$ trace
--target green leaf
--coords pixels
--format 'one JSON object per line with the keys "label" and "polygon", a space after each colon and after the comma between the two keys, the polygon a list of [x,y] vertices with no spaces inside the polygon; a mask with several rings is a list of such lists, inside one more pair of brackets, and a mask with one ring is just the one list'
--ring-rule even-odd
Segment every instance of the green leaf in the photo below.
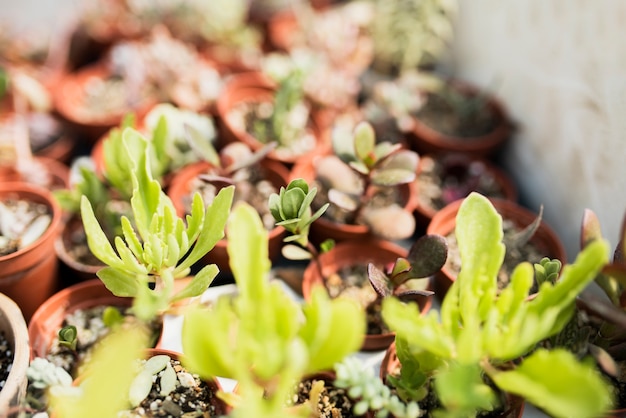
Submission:
{"label": "green leaf", "polygon": [[305,200],[306,196],[305,192],[299,188],[292,188],[286,190],[281,201],[282,215],[284,219],[290,219],[297,218],[300,211],[300,207]]}
{"label": "green leaf", "polygon": [[262,298],[266,291],[264,284],[271,266],[268,256],[268,242],[267,231],[263,226],[256,210],[246,203],[241,203],[234,208],[228,222],[229,238],[227,248],[231,268],[243,300],[253,300],[257,298]]}
{"label": "green leaf", "polygon": [[172,301],[176,301],[192,297],[198,296],[208,289],[210,285],[219,272],[219,270],[216,265],[212,264],[204,267],[197,273],[187,285],[187,286],[175,295],[172,299]]}
{"label": "green leaf", "polygon": [[112,328],[116,326],[121,325],[124,321],[124,317],[120,311],[116,307],[112,306],[107,306],[104,310],[102,316],[102,321],[108,328]]}
{"label": "green leaf", "polygon": [[371,176],[371,180],[373,184],[383,187],[387,187],[396,186],[413,182],[416,178],[416,172],[400,168],[381,168],[373,171]]}
{"label": "green leaf", "polygon": [[208,253],[215,245],[218,241],[224,237],[224,229],[229,216],[231,206],[234,194],[234,186],[229,186],[221,189],[215,197],[211,205],[207,206],[203,224],[199,235],[190,253],[176,269],[174,274],[176,275],[180,271],[190,267]]}
{"label": "green leaf", "polygon": [[460,312],[464,321],[471,320],[479,321],[485,318],[480,318],[476,313],[483,314],[481,303],[491,303],[489,296],[495,296],[497,289],[497,276],[503,261],[505,253],[505,248],[502,242],[503,234],[502,219],[492,204],[485,196],[472,192],[462,203],[457,214],[455,232],[461,259],[461,270],[456,281],[460,284],[459,295],[459,302]]}
{"label": "green leaf", "polygon": [[373,157],[373,154],[376,143],[376,139],[375,132],[371,124],[367,122],[361,122],[354,128],[354,140],[355,154],[359,160],[363,161],[369,166],[367,162],[369,160]]}
{"label": "green leaf", "polygon": [[123,269],[124,265],[123,261],[119,258],[97,220],[94,214],[91,204],[84,195],[81,200],[81,216],[90,251],[102,262],[110,266]]}
{"label": "green leaf", "polygon": [[130,221],[126,216],[121,216],[121,222],[122,232],[126,243],[128,247],[139,261],[143,259],[143,248],[140,241],[135,232]]}
{"label": "green leaf", "polygon": [[572,353],[561,349],[550,351],[540,349],[528,357],[514,370],[489,373],[491,377],[499,388],[522,397],[545,411],[552,416],[573,418],[580,417],[596,417],[603,416],[612,405],[609,387],[606,382],[602,379],[592,363],[582,363],[576,359]]}
{"label": "green leaf", "polygon": [[105,267],[97,272],[97,276],[101,279],[107,289],[108,289],[115,295],[121,297],[133,297],[137,296],[139,284],[136,275],[132,274],[110,267]]}
{"label": "green leaf", "polygon": [[300,334],[308,348],[310,358],[307,373],[311,373],[332,368],[334,364],[340,361],[349,354],[358,351],[362,344],[365,334],[366,326],[365,315],[359,304],[350,298],[342,298],[330,299],[323,287],[316,287],[312,293],[311,301],[302,306],[306,320],[301,329]]}
{"label": "green leaf", "polygon": [[[237,325],[239,321],[232,309],[231,301],[226,298],[220,298],[212,309],[193,307],[185,313],[182,329],[182,344],[185,355],[182,359],[184,366],[205,378],[215,377],[236,378],[236,365],[235,352],[230,345],[225,345],[225,342],[233,341],[237,342],[237,334],[233,335],[231,330],[237,328],[230,328]],[[206,328],[208,324],[211,328],[211,332],[199,332]]]}
{"label": "green leaf", "polygon": [[492,411],[498,404],[498,400],[493,390],[482,381],[482,371],[478,364],[469,364],[465,365],[454,362],[450,362],[448,368],[443,370],[436,375],[435,384],[435,389],[439,399],[448,413],[452,413],[456,416],[474,416],[477,411]]}
{"label": "green leaf", "polygon": [[142,274],[147,274],[148,272],[145,265],[144,265],[137,260],[132,252],[126,245],[122,238],[118,236],[119,237],[115,237],[115,243],[116,249],[121,258],[124,263],[124,268],[122,269],[129,273]]}

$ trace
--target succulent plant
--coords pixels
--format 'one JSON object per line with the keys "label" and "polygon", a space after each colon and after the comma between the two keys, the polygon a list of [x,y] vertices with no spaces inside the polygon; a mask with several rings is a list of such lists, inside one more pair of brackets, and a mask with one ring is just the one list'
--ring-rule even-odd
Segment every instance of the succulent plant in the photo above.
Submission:
{"label": "succulent plant", "polygon": [[431,295],[433,292],[417,290],[402,290],[401,286],[409,280],[413,279],[429,277],[436,273],[445,263],[447,256],[447,242],[445,238],[439,235],[426,235],[421,237],[413,243],[406,258],[398,258],[389,268],[387,272],[382,271],[372,263],[368,263],[368,277],[372,286],[381,298],[393,296],[406,300],[415,294],[422,295]]}
{"label": "succulent plant", "polygon": [[[406,210],[397,203],[386,204],[379,207],[369,204],[379,193],[395,191],[400,194],[398,187],[415,181],[419,158],[416,152],[402,148],[401,145],[384,141],[376,143],[375,131],[369,122],[360,122],[353,131],[335,130],[332,137],[334,154],[359,178],[352,185],[346,182],[344,176],[336,176],[336,166],[323,172],[318,168],[317,178],[328,190],[328,199],[333,206],[347,213],[346,219],[347,223],[362,223],[370,227],[373,234],[382,238],[393,240],[403,239],[411,236],[415,229],[415,220],[412,213]],[[391,224],[388,219],[395,219]]]}

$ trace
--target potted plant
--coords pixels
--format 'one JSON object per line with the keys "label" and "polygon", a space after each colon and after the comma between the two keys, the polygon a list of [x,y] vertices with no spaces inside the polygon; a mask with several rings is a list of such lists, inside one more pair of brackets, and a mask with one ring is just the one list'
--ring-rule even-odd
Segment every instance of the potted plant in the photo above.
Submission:
{"label": "potted plant", "polygon": [[20,182],[0,183],[1,235],[3,239],[0,254],[0,265],[2,272],[0,276],[0,291],[15,301],[20,307],[27,322],[38,307],[57,290],[58,278],[57,274],[58,262],[53,246],[59,231],[62,215],[60,207],[50,192],[42,187]]}
{"label": "potted plant", "polygon": [[423,228],[427,228],[435,214],[449,204],[465,197],[471,192],[475,191],[490,198],[498,198],[517,202],[517,189],[513,181],[507,173],[486,159],[473,157],[466,154],[445,154],[441,155],[421,155],[417,176],[418,190],[418,203],[416,209],[416,217],[419,223]]}
{"label": "potted plant", "polygon": [[[206,265],[190,278],[191,266],[209,251],[222,236],[233,193],[232,188],[225,188],[216,196],[211,205],[205,206],[199,194],[194,200],[192,212],[186,219],[186,223],[177,216],[171,202],[151,175],[148,163],[147,141],[136,131],[129,127],[125,135],[127,148],[135,151],[129,157],[132,162],[133,193],[130,202],[133,219],[132,223],[126,215],[121,218],[121,230],[114,239],[114,248],[98,221],[88,197],[83,195],[81,199],[81,216],[90,250],[105,266],[96,273],[106,288],[86,284],[72,288],[41,309],[41,314],[30,324],[34,346],[47,355],[52,337],[48,326],[53,326],[53,333],[60,328],[64,316],[82,307],[103,305],[109,303],[119,304],[119,298],[132,298],[132,315],[143,323],[150,324],[179,301],[201,294],[209,285],[218,272],[216,265]],[[177,286],[176,281],[184,283]]]}
{"label": "potted plant", "polygon": [[[622,347],[626,328],[626,314],[624,310],[624,286],[626,274],[624,252],[625,222],[620,231],[620,238],[614,250],[612,259],[595,277],[596,293],[590,290],[580,295],[577,301],[577,309],[576,314],[562,331],[545,342],[547,348],[565,348],[581,359],[592,359],[598,368],[609,381],[612,389],[614,404],[607,416],[622,416],[626,407],[624,386],[625,378],[622,371],[626,356]],[[581,250],[594,241],[604,240],[598,216],[590,209],[585,209],[582,220],[580,240]]]}
{"label": "potted plant", "polygon": [[332,203],[327,211],[311,227],[311,239],[315,242],[321,242],[328,238],[338,241],[373,236],[391,241],[404,239],[413,235],[416,223],[413,213],[417,197],[415,187],[415,181],[419,158],[415,152],[403,148],[398,144],[392,144],[386,141],[376,143],[376,136],[371,124],[361,121],[352,132],[335,131],[333,138],[333,154],[304,160],[292,168],[292,179],[301,178],[315,185],[319,192],[312,204],[315,210],[327,202]]}
{"label": "potted plant", "polygon": [[[227,241],[231,266],[239,292],[231,298],[220,298],[212,309],[200,307],[189,310],[185,315],[182,331],[183,350],[186,356],[183,362],[191,370],[203,376],[221,376],[238,380],[237,393],[221,395],[234,407],[231,416],[273,417],[278,416],[308,416],[312,411],[310,402],[292,409],[286,403],[294,392],[296,383],[305,376],[317,371],[330,369],[338,361],[358,349],[362,342],[364,327],[364,314],[355,302],[342,298],[330,300],[321,287],[317,290],[310,301],[301,306],[287,295],[277,282],[268,282],[270,265],[267,255],[267,233],[254,209],[242,202],[234,208],[226,226],[232,238]],[[201,332],[208,324],[212,324],[210,333]]]}
{"label": "potted plant", "polygon": [[[276,148],[271,144],[254,152],[242,142],[233,142],[225,146],[218,152],[207,153],[207,160],[188,165],[174,175],[167,193],[171,199],[178,215],[182,217],[191,212],[192,199],[195,193],[201,193],[205,202],[209,203],[220,189],[229,185],[235,185],[234,202],[245,201],[255,207],[269,233],[269,257],[273,262],[279,260],[285,229],[274,224],[268,203],[269,197],[288,183],[289,171],[281,162],[267,158],[267,154]],[[227,250],[228,233],[206,256],[202,261],[216,264],[224,272],[230,271]]]}
{"label": "potted plant", "polygon": [[325,146],[323,128],[318,122],[304,94],[303,85],[307,69],[305,64],[298,64],[286,57],[272,56],[265,59],[263,71],[243,73],[232,76],[226,83],[224,90],[217,103],[218,114],[221,121],[224,138],[227,142],[238,141],[246,143],[253,150],[259,149],[271,142],[278,144],[268,157],[291,165],[299,159],[312,153],[319,153]]}
{"label": "potted plant", "polygon": [[301,289],[304,300],[310,300],[315,287],[323,286],[331,298],[348,297],[355,299],[366,313],[367,329],[362,350],[379,350],[387,347],[394,339],[393,333],[388,331],[380,315],[380,306],[383,298],[390,297],[417,301],[424,314],[431,306],[429,279],[445,262],[447,249],[445,238],[438,236],[424,236],[417,240],[408,251],[404,248],[389,241],[369,239],[357,241],[343,241],[335,245],[332,240],[322,243],[319,251],[308,239],[309,228],[320,218],[328,207],[328,203],[314,213],[310,207],[318,189],[312,188],[302,179],[291,180],[287,187],[282,187],[279,194],[273,194],[270,200],[270,207],[278,225],[283,226],[290,234],[284,241],[283,254],[287,259],[296,260],[311,259],[302,276]]}
{"label": "potted plant", "polygon": [[[507,283],[514,267],[522,261],[537,263],[543,258],[557,259],[564,263],[567,259],[563,245],[554,231],[542,218],[542,207],[537,214],[515,202],[508,200],[494,198],[489,199],[503,218],[503,225],[507,249],[505,260],[499,275],[499,282],[502,286]],[[456,278],[461,267],[461,262],[459,256],[459,248],[455,241],[456,219],[463,200],[458,199],[437,212],[429,224],[426,230],[428,234],[440,234],[448,239],[449,250],[447,261],[435,278],[434,289],[437,294],[443,297],[452,283]],[[536,283],[534,289],[538,288]]]}
{"label": "potted plant", "polygon": [[396,333],[396,353],[401,365],[400,374],[392,373],[386,377],[387,382],[395,387],[402,398],[426,402],[449,416],[474,416],[481,411],[507,410],[507,400],[511,394],[531,403],[553,416],[600,416],[611,404],[611,396],[606,382],[589,362],[580,362],[567,350],[537,348],[537,344],[559,332],[572,317],[577,297],[594,278],[607,262],[607,243],[599,240],[592,243],[581,252],[574,263],[565,267],[556,283],[544,282],[534,297],[529,298],[534,276],[533,266],[527,262],[521,263],[514,271],[511,282],[504,290],[498,292],[496,276],[505,256],[502,219],[488,199],[473,192],[465,199],[457,216],[457,235],[464,267],[444,298],[440,311],[423,316],[418,315],[414,306],[402,304],[391,297],[383,302],[383,318]]}

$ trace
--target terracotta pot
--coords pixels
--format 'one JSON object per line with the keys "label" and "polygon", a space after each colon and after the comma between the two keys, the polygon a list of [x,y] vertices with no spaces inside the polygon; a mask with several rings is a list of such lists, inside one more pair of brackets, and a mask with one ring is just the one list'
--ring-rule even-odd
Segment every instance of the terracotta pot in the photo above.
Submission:
{"label": "terracotta pot", "polygon": [[82,68],[73,73],[69,73],[59,81],[57,88],[53,93],[53,103],[58,113],[66,120],[69,125],[90,142],[94,142],[112,128],[120,125],[125,115],[134,111],[140,118],[155,105],[155,99],[148,97],[143,97],[140,102],[121,107],[112,112],[99,114],[93,114],[85,104],[86,91],[89,87],[106,79],[111,74],[106,65],[100,63]]}
{"label": "terracotta pot", "polygon": [[[132,298],[114,296],[99,279],[93,279],[70,286],[56,293],[37,309],[28,326],[32,358],[46,356],[67,314],[71,313],[79,309],[87,309],[102,305],[128,307],[132,306]],[[159,335],[156,346],[160,346],[161,335]]]}
{"label": "terracotta pot", "polygon": [[[310,240],[314,243],[318,244],[327,239],[332,239],[336,242],[369,238],[376,238],[372,235],[369,226],[358,224],[351,224],[339,223],[322,216],[315,221],[311,226],[310,231]],[[291,170],[290,180],[301,178],[311,184],[317,179],[316,166],[319,160],[325,156],[321,155],[315,155],[309,158],[305,158],[298,161]],[[411,183],[399,186],[400,194],[403,199],[402,205],[406,211],[413,214],[418,202],[418,195],[417,184],[415,181]]]}
{"label": "terracotta pot", "polygon": [[[500,198],[516,202],[518,198],[518,193],[516,185],[508,174],[486,159],[465,154],[443,154],[441,155],[425,155],[420,157],[420,163],[418,167],[418,180],[417,184],[418,194],[418,199],[415,212],[418,225],[425,229],[435,215],[443,207],[435,207],[419,197],[424,196],[420,191],[420,176],[424,176],[426,172],[432,173],[431,169],[426,167],[432,167],[436,164],[447,164],[451,166],[449,174],[450,183],[455,183],[460,179],[467,177],[468,172],[474,169],[473,166],[483,171],[480,178],[476,178],[477,184],[465,190],[465,196],[452,195],[449,201],[443,198],[445,205],[466,196],[472,191],[477,191],[486,196]],[[490,189],[491,195],[485,192]],[[496,195],[492,194],[497,190]]]}
{"label": "terracotta pot", "polygon": [[[488,96],[486,104],[493,113],[494,117],[494,126],[488,133],[473,137],[464,137],[442,133],[424,123],[418,118],[414,116],[414,127],[409,133],[409,139],[413,142],[413,146],[418,152],[426,154],[434,154],[446,152],[457,152],[486,157],[494,154],[511,135],[513,128],[503,105],[493,96]],[[447,80],[450,85],[464,94],[474,96],[485,94],[476,87],[458,80]]]}
{"label": "terracotta pot", "polygon": [[[558,259],[564,263],[567,261],[567,256],[563,245],[558,236],[550,226],[543,220],[539,227],[530,241],[546,256],[554,259]],[[490,199],[498,213],[505,219],[512,221],[519,228],[523,228],[532,223],[538,215],[533,212],[512,201],[500,199]],[[438,234],[445,236],[453,232],[456,224],[456,217],[463,200],[463,199],[454,202],[448,205],[437,213],[432,219],[426,231],[427,234]],[[438,274],[435,275],[434,286],[435,292],[439,298],[443,298],[454,280],[456,279],[456,274],[450,269],[448,265],[444,265]]]}
{"label": "terracotta pot", "polygon": [[[185,200],[191,193],[192,180],[201,174],[208,172],[212,167],[210,163],[206,162],[198,162],[185,167],[173,176],[172,180],[167,192],[168,196],[170,197],[177,212],[178,216],[183,217],[186,215]],[[268,179],[274,186],[278,190],[288,184],[289,173],[286,167],[280,162],[265,159],[260,162],[260,166],[265,170]],[[201,261],[203,263],[216,263],[222,272],[230,272],[229,258],[227,251],[227,238],[223,238],[216,245]],[[283,227],[275,227],[269,231],[268,253],[271,261],[279,260],[282,246],[282,241],[285,235],[285,231]]]}
{"label": "terracotta pot", "polygon": [[[400,362],[397,356],[395,341],[387,348],[380,366],[379,373],[380,378],[386,383],[386,379],[388,375],[398,371],[401,366]],[[506,396],[510,401],[510,405],[508,409],[498,416],[504,418],[521,418],[524,414],[525,402],[521,398],[511,395]]]}
{"label": "terracotta pot", "polygon": [[[222,93],[217,101],[217,112],[219,117],[221,136],[226,143],[237,141],[243,142],[253,150],[258,150],[265,145],[232,120],[230,116],[231,111],[242,103],[257,103],[272,102],[275,94],[276,84],[260,72],[247,72],[233,75],[225,84]],[[309,128],[317,141],[314,147],[302,153],[296,154],[288,154],[275,149],[268,154],[268,158],[290,165],[305,156],[321,153],[328,149],[328,139],[323,129],[318,123],[318,117],[311,112],[309,123]]]}
{"label": "terracotta pot", "polygon": [[4,385],[0,391],[0,411],[7,411],[12,407],[20,405],[26,393],[28,380],[25,374],[30,362],[28,333],[26,323],[19,306],[11,299],[0,292],[0,330],[8,341],[10,347],[13,352],[13,359],[12,366]]}
{"label": "terracotta pot", "polygon": [[[321,254],[319,260],[321,267],[321,274],[317,264],[313,261],[307,266],[303,274],[302,293],[305,300],[310,301],[313,287],[317,285],[325,285],[327,278],[345,268],[358,265],[365,266],[370,262],[380,266],[385,266],[394,262],[400,257],[408,256],[408,250],[396,244],[381,240],[360,240],[358,241],[345,241],[338,244],[329,251]],[[365,351],[373,351],[385,349],[395,340],[395,333],[376,334],[367,334],[361,348]],[[432,298],[425,296],[417,296],[416,301],[419,306],[422,315],[429,311],[432,305]],[[431,286],[429,281],[428,288]]]}
{"label": "terracotta pot", "polygon": [[60,224],[62,217],[62,211],[55,199],[49,191],[41,187],[21,182],[0,183],[0,200],[11,198],[25,199],[34,202],[44,204],[49,208],[52,219],[45,233],[33,243],[13,253],[0,257],[0,292],[14,300],[20,307],[27,321],[41,304],[57,290],[58,278],[57,272],[58,260],[54,251],[54,242],[60,230]]}
{"label": "terracotta pot", "polygon": [[55,250],[58,257],[69,269],[79,281],[84,281],[93,279],[97,279],[96,273],[105,265],[101,263],[97,264],[88,264],[81,261],[72,255],[71,251],[71,247],[77,235],[84,235],[84,229],[80,215],[76,214],[70,216],[62,227],[61,232],[55,241]]}
{"label": "terracotta pot", "polygon": [[53,190],[65,188],[69,188],[69,184],[70,170],[68,166],[58,160],[47,157],[34,156],[33,160],[35,164],[33,170],[46,170],[49,176],[47,179],[39,174],[35,173],[35,177],[29,178],[29,173],[23,174],[19,172],[13,167],[0,167],[0,182],[26,182]]}

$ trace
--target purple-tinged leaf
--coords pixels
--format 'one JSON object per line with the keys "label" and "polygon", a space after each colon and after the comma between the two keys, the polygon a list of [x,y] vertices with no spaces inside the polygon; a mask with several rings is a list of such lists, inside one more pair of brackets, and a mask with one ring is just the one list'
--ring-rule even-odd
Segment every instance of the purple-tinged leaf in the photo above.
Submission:
{"label": "purple-tinged leaf", "polygon": [[601,226],[598,218],[596,214],[590,209],[585,209],[583,215],[582,223],[581,224],[580,243],[581,249],[585,247],[590,242],[594,240],[602,238]]}
{"label": "purple-tinged leaf", "polygon": [[413,244],[409,251],[408,258],[412,266],[412,273],[413,277],[421,278],[431,276],[441,269],[447,260],[448,248],[447,240],[443,236],[436,234],[429,234],[421,237]]}
{"label": "purple-tinged leaf", "polygon": [[385,273],[379,269],[373,264],[369,262],[367,272],[368,270],[368,277],[372,286],[378,295],[384,298],[385,297],[393,295],[394,289],[391,283]]}

